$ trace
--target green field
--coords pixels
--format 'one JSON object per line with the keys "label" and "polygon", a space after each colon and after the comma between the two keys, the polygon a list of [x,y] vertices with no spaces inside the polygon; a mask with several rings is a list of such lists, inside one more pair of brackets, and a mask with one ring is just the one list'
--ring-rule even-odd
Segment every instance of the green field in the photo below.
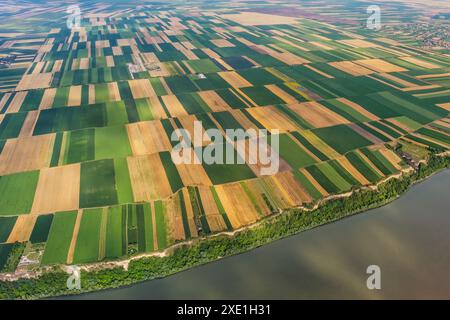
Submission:
{"label": "green field", "polygon": [[313,130],[314,133],[339,153],[344,154],[349,151],[358,148],[370,145],[371,141],[363,137],[357,133],[349,127],[345,125],[339,125],[337,126],[329,127],[317,129]]}
{"label": "green field", "polygon": [[73,231],[77,215],[77,211],[70,212],[58,213],[54,216],[46,244],[44,254],[40,263],[45,264],[66,263],[67,259],[68,252],[72,239]]}
{"label": "green field", "polygon": [[127,160],[126,158],[114,158],[114,169],[117,194],[118,203],[128,203],[133,202],[133,196],[131,184],[128,167]]}
{"label": "green field", "polygon": [[109,160],[101,160],[82,163],[80,177],[80,207],[82,208],[116,204],[117,202],[117,194],[115,186],[115,177],[114,164],[113,160],[107,159]]}
{"label": "green field", "polygon": [[108,126],[110,127],[99,128],[95,129],[95,160],[104,159],[118,157],[124,157],[128,156],[132,154],[130,144],[129,146],[128,136],[125,127],[121,126]]}
{"label": "green field", "polygon": [[0,177],[0,194],[5,196],[0,197],[0,215],[13,215],[29,213],[31,209],[35,191],[39,176],[39,171],[30,171],[32,172],[17,173]]}
{"label": "green field", "polygon": [[6,242],[14,226],[17,219],[18,218],[13,216],[11,217],[0,217],[0,243],[2,242]]}
{"label": "green field", "polygon": [[165,216],[165,209],[161,201],[157,201],[154,203],[155,209],[156,225],[157,237],[158,249],[161,250],[165,248],[166,248],[167,244],[166,223]]}
{"label": "green field", "polygon": [[371,168],[369,164],[364,161],[358,154],[351,152],[346,155],[346,157],[358,170],[360,172],[371,182],[375,182],[379,180],[381,176]]}
{"label": "green field", "polygon": [[95,133],[94,129],[83,129],[85,130],[80,130],[69,132],[68,139],[68,146],[66,150],[66,155],[64,163],[70,164],[71,163],[75,163],[92,160],[95,158]]}
{"label": "green field", "polygon": [[98,260],[99,256],[100,227],[102,220],[102,209],[93,209],[89,210],[84,210],[82,216],[73,258],[73,263],[80,263],[94,261]]}
{"label": "green field", "polygon": [[309,154],[300,147],[288,136],[282,133],[279,137],[279,148],[281,157],[288,162],[291,167],[295,170],[299,168],[307,166],[312,164],[316,162]]}
{"label": "green field", "polygon": [[179,174],[171,158],[171,156],[169,152],[163,152],[159,154],[162,162],[172,190],[174,193],[184,187],[183,183]]}
{"label": "green field", "polygon": [[124,226],[125,221],[124,217],[123,210],[121,206],[116,206],[108,209],[107,221],[106,236],[106,245],[105,258],[115,258],[120,257],[126,254],[126,248],[125,244],[126,234]]}
{"label": "green field", "polygon": [[37,219],[31,235],[30,238],[30,242],[33,243],[39,243],[46,242],[48,238],[49,233],[52,223],[54,215],[42,215],[37,218]]}
{"label": "green field", "polygon": [[1,272],[6,263],[8,259],[10,253],[14,245],[15,244],[0,244],[0,270]]}

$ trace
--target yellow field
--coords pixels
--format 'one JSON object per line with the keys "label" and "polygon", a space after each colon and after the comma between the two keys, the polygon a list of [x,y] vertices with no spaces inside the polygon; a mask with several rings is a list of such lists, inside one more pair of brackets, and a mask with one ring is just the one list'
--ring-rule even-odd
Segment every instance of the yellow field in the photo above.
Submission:
{"label": "yellow field", "polygon": [[52,150],[55,138],[55,134],[47,134],[47,135],[23,137],[14,139],[8,139],[0,155],[0,175],[33,170],[44,168],[49,166],[52,154]]}
{"label": "yellow field", "polygon": [[329,62],[329,66],[330,65],[336,68],[353,76],[360,76],[367,75],[375,73],[375,71],[371,70],[360,65],[354,63],[350,61],[342,61],[338,62]]}
{"label": "yellow field", "polygon": [[134,198],[134,202],[149,201],[166,198],[172,194],[172,191],[163,166],[160,159],[159,154],[155,154],[149,155],[127,157]]}
{"label": "yellow field", "polygon": [[148,79],[140,79],[136,80],[129,80],[128,82],[134,99],[153,97],[157,96],[156,95],[156,94],[150,83]]}
{"label": "yellow field", "polygon": [[405,68],[397,66],[381,59],[366,59],[364,60],[357,60],[356,63],[363,66],[368,68],[377,72],[387,73],[392,72],[400,72],[407,71]]}
{"label": "yellow field", "polygon": [[235,229],[256,222],[259,218],[258,214],[250,199],[246,196],[244,191],[239,183],[231,183],[233,184],[219,185],[215,187],[218,195],[223,206],[227,214],[231,224]]}
{"label": "yellow field", "polygon": [[292,110],[316,128],[325,127],[341,124],[349,123],[349,121],[336,113],[324,107],[317,102],[307,102],[288,106]]}
{"label": "yellow field", "polygon": [[230,71],[224,72],[226,71],[222,72],[217,73],[234,88],[249,87],[253,85],[237,73],[234,71]]}
{"label": "yellow field", "polygon": [[160,152],[165,151],[169,151],[171,147],[170,141],[160,121],[148,121],[144,122],[139,122],[131,124],[126,125],[129,140],[133,155],[140,155],[151,154]]}
{"label": "yellow field", "polygon": [[75,210],[79,208],[80,170],[80,164],[72,164],[64,166],[42,169],[40,173],[32,208],[31,211],[33,214],[46,213]]}
{"label": "yellow field", "polygon": [[226,14],[221,17],[231,20],[241,25],[246,26],[260,26],[266,25],[289,24],[293,24],[298,23],[296,19],[283,16],[253,12],[243,12],[236,14]]}

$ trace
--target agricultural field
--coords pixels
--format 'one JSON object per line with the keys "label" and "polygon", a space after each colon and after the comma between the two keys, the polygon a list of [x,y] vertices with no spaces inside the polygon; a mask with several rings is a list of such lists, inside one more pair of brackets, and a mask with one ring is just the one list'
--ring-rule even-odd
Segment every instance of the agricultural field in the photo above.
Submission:
{"label": "agricultural field", "polygon": [[[19,0],[11,12],[0,13],[0,72],[0,270],[15,243],[27,243],[41,252],[40,266],[59,264],[81,264],[123,259],[134,254],[160,252],[180,242],[246,227],[288,209],[313,206],[320,200],[376,184],[401,172],[413,169],[411,159],[418,163],[430,154],[450,152],[450,56],[444,51],[417,47],[412,37],[392,33],[389,28],[376,31],[365,28],[367,0],[354,1],[352,5],[326,0],[294,2],[277,0],[251,2],[152,2],[117,1],[113,4],[101,1],[80,2],[81,25],[70,30],[66,24],[66,6],[58,2],[37,5]],[[180,141],[171,139],[178,129],[184,129],[193,136],[198,120],[203,130],[217,129],[227,147],[222,159],[231,157],[239,163],[175,163],[170,155]],[[279,140],[279,169],[267,176],[260,173],[261,163],[255,164],[232,143],[228,130],[266,130],[270,146]],[[392,25],[422,14],[416,7],[400,1],[386,5],[393,16],[386,17],[386,23]],[[198,143],[192,139],[187,141],[193,160],[209,150],[217,141]]]}

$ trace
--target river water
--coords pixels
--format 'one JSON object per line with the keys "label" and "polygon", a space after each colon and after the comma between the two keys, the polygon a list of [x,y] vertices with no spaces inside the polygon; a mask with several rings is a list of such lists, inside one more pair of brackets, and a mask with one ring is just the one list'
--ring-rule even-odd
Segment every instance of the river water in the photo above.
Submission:
{"label": "river water", "polygon": [[[450,298],[450,170],[438,174],[415,186],[398,200],[384,207],[376,209],[281,240],[243,254],[230,257],[161,279],[141,283],[128,287],[97,292],[66,298],[73,299],[296,299],[321,299],[338,298],[342,299],[417,298]],[[367,276],[366,270],[369,265],[378,265],[381,271],[381,290],[369,290],[366,284]]]}

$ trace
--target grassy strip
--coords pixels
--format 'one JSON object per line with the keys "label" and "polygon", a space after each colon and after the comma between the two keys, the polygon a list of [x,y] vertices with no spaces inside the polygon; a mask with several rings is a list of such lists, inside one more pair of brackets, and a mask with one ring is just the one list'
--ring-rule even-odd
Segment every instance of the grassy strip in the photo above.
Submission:
{"label": "grassy strip", "polygon": [[141,281],[164,277],[189,268],[215,260],[219,258],[244,252],[268,243],[294,234],[312,228],[370,209],[384,205],[395,199],[408,190],[411,185],[425,178],[435,172],[450,167],[450,157],[443,158],[432,156],[427,165],[421,165],[418,171],[399,179],[391,179],[379,185],[377,190],[364,189],[354,193],[350,197],[336,199],[325,203],[315,210],[308,212],[297,209],[289,210],[275,218],[266,220],[256,227],[239,232],[232,237],[222,236],[196,241],[194,245],[181,247],[174,250],[172,254],[165,257],[148,257],[131,261],[127,272],[123,268],[106,269],[89,272],[81,272],[81,291],[68,291],[66,287],[67,274],[61,271],[46,273],[36,279],[23,279],[12,282],[0,282],[0,298],[36,298],[67,294],[72,294],[132,284]]}
{"label": "grassy strip", "polygon": [[163,202],[159,200],[160,201],[155,201],[154,205],[155,211],[156,225],[158,249],[161,250],[165,249],[167,246],[166,222],[165,219],[165,208]]}

